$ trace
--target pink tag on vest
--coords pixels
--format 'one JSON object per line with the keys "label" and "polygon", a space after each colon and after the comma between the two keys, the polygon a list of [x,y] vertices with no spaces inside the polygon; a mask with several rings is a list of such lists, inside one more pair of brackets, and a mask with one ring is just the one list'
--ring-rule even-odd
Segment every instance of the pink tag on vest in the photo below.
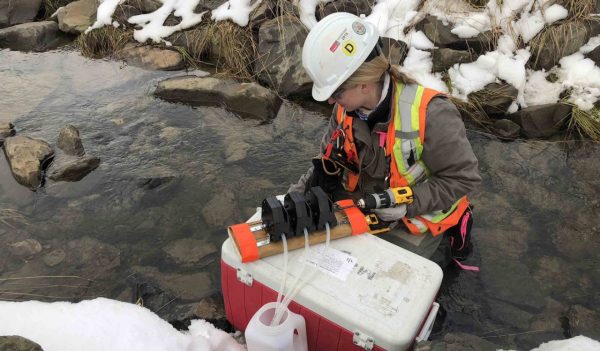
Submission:
{"label": "pink tag on vest", "polygon": [[386,140],[387,136],[387,132],[377,132],[375,133],[379,134],[379,146],[384,148]]}

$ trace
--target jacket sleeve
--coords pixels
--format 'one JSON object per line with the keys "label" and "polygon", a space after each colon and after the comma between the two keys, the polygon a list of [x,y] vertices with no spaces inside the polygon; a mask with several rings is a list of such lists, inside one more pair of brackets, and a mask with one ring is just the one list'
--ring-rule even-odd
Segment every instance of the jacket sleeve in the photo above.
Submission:
{"label": "jacket sleeve", "polygon": [[[338,126],[336,113],[337,109],[337,103],[334,108],[331,116],[329,120],[328,127],[321,140],[319,151],[319,153],[316,157],[320,158],[326,148],[331,136],[333,132]],[[314,168],[315,167],[311,165],[307,172],[301,176],[297,183],[290,185],[287,192],[296,191],[302,193],[304,193],[307,184],[312,175]]]}
{"label": "jacket sleeve", "polygon": [[481,181],[478,169],[478,163],[471,146],[466,136],[466,131],[459,112],[455,106],[445,98],[435,97],[429,104],[427,109],[425,138],[423,147],[422,160],[432,175],[427,181],[413,186],[414,202],[407,206],[407,216],[411,217],[437,210],[443,210],[448,208],[457,200],[473,190]]}

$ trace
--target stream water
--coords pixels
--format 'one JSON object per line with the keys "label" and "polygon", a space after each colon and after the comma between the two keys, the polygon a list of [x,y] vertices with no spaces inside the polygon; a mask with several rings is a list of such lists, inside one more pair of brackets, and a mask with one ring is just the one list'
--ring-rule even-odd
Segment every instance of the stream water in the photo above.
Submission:
{"label": "stream water", "polygon": [[[0,157],[0,209],[17,209],[24,217],[0,214],[0,299],[6,300],[91,298],[99,296],[128,300],[148,295],[147,303],[161,314],[178,313],[203,298],[219,293],[219,247],[226,236],[224,227],[249,217],[264,197],[282,193],[306,170],[326,124],[326,116],[285,101],[277,118],[268,124],[241,119],[221,108],[206,107],[196,108],[162,101],[152,96],[155,86],[161,79],[184,74],[180,72],[151,72],[110,61],[89,60],[70,50],[33,54],[1,50],[0,55],[0,122],[14,122],[18,134],[44,139],[54,146],[61,128],[70,123],[79,129],[87,155],[101,157],[101,166],[79,182],[48,182],[34,193],[14,181],[4,156]],[[600,317],[596,307],[600,302],[599,239],[600,146],[590,143],[511,142],[505,144],[470,130],[469,136],[479,160],[484,183],[472,197],[475,204],[474,253],[469,263],[481,266],[481,273],[448,271],[439,298],[445,312],[439,319],[432,338],[441,338],[447,332],[464,332],[478,335],[500,346],[527,349],[545,341],[582,333],[599,339]],[[33,257],[18,258],[9,253],[9,244],[31,238],[40,241],[44,250]]]}

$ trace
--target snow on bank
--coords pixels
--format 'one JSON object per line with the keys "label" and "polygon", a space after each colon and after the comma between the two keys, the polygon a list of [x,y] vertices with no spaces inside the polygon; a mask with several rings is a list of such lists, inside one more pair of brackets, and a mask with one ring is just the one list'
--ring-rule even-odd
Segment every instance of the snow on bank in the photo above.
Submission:
{"label": "snow on bank", "polygon": [[61,302],[47,303],[34,301],[20,302],[0,302],[0,335],[20,335],[37,343],[46,351],[100,351],[113,350],[144,351],[242,351],[246,349],[237,343],[231,336],[203,320],[193,320],[188,332],[180,332],[146,308],[131,304],[103,298],[98,298],[78,303]]}
{"label": "snow on bank", "polygon": [[577,336],[567,340],[557,340],[543,343],[537,348],[532,349],[531,351],[600,351],[600,342],[591,339],[584,336]]}
{"label": "snow on bank", "polygon": [[[572,91],[569,101],[588,111],[600,97],[600,69],[582,55],[600,44],[599,37],[593,38],[581,52],[562,59],[559,66],[551,70],[559,80],[553,83],[544,80],[550,72],[528,70],[525,66],[531,55],[528,47],[518,47],[519,37],[526,44],[547,26],[568,16],[568,10],[550,0],[519,0],[491,1],[482,9],[477,10],[463,0],[446,1],[442,0],[428,0],[422,9],[420,0],[377,0],[366,20],[374,24],[384,36],[404,41],[409,45],[409,53],[403,69],[423,85],[446,92],[449,91],[438,73],[432,72],[432,55],[424,50],[434,49],[434,45],[421,31],[417,31],[413,25],[430,13],[452,28],[452,32],[460,38],[471,38],[492,29],[501,31],[497,49],[480,56],[475,62],[455,65],[448,72],[452,86],[451,94],[462,99],[492,82],[506,81],[518,90],[518,96],[510,111],[543,103],[553,103],[558,101],[560,93],[566,89]],[[192,27],[200,23],[205,13],[195,14],[194,10],[200,0],[160,0],[163,5],[154,12],[131,17],[128,21],[138,26],[134,33],[134,38],[141,43],[151,40],[156,43],[165,42],[165,38],[177,31]],[[251,13],[263,0],[227,0],[212,12],[211,18],[216,21],[230,20],[241,26],[247,26]],[[317,22],[315,14],[316,7],[333,0],[297,0],[301,23],[311,29]],[[97,21],[86,32],[105,25],[119,25],[111,19],[113,13],[122,0],[100,0]],[[171,14],[182,19],[176,26],[164,26],[164,22]],[[548,94],[539,94],[541,90]]]}

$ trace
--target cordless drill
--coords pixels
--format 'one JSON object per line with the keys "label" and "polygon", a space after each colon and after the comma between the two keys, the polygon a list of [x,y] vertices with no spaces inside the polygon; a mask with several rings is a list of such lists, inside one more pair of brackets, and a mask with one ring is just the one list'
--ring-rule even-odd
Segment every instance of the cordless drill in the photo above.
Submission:
{"label": "cordless drill", "polygon": [[381,193],[374,193],[369,195],[364,198],[357,201],[357,206],[364,210],[371,210],[385,208],[395,207],[401,204],[409,204],[413,202],[413,193],[409,186],[403,187],[389,188]]}

